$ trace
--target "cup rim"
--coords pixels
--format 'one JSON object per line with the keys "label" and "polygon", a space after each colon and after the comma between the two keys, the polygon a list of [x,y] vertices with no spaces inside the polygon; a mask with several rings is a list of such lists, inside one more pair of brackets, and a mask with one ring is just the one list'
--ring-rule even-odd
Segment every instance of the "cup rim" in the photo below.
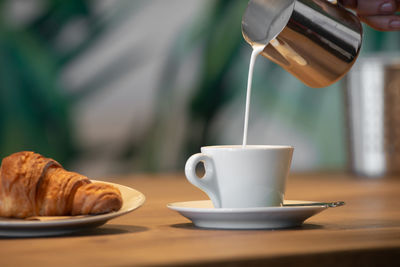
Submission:
{"label": "cup rim", "polygon": [[240,145],[216,145],[214,146],[205,146],[201,147],[201,149],[212,150],[232,150],[230,151],[237,150],[285,150],[287,149],[292,150],[295,148],[293,146],[287,145],[244,145],[246,146]]}

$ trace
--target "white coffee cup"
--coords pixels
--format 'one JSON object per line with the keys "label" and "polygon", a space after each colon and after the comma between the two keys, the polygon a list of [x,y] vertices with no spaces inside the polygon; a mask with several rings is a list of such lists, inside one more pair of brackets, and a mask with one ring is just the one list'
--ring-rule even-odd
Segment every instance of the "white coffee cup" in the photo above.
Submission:
{"label": "white coffee cup", "polygon": [[[274,146],[248,145],[246,146],[210,146],[201,148],[201,153],[192,155],[186,162],[185,171],[186,177],[191,183],[205,192],[211,200],[215,208],[240,208],[259,207],[280,206],[283,202],[285,190],[286,178],[289,172],[292,156],[294,148],[290,146]],[[204,165],[205,173],[203,177],[199,177],[196,173],[196,167],[202,161]]]}

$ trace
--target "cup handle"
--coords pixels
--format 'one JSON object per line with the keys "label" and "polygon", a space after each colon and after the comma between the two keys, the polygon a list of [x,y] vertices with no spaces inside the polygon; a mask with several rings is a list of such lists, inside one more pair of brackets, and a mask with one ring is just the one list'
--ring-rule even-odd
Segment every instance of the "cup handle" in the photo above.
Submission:
{"label": "cup handle", "polygon": [[[191,156],[187,161],[185,167],[185,173],[186,177],[189,182],[203,191],[208,195],[212,202],[215,208],[221,208],[221,201],[219,195],[219,191],[218,184],[216,178],[215,167],[212,158],[202,153],[198,153]],[[205,173],[203,177],[198,177],[196,173],[196,166],[201,162],[203,162],[205,170]]]}

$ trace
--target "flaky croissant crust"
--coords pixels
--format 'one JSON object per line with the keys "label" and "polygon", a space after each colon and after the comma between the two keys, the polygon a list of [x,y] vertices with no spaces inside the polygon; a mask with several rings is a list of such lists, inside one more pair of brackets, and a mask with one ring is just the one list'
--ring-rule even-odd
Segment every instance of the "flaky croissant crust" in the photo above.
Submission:
{"label": "flaky croissant crust", "polygon": [[122,199],[121,194],[118,189],[111,185],[100,183],[92,183],[87,177],[74,172],[67,171],[56,161],[33,152],[24,151],[13,154],[3,159],[0,170],[0,216],[7,217],[24,218],[32,216],[49,216],[99,214],[119,210],[122,205]]}

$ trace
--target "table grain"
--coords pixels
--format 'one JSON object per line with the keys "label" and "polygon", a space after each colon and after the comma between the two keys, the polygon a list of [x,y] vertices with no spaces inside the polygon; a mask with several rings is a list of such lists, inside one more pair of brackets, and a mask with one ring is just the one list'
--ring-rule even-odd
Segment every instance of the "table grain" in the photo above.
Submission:
{"label": "table grain", "polygon": [[167,203],[181,201],[207,199],[206,195],[188,183],[182,174],[135,175],[120,177],[95,178],[122,184],[136,189],[146,195],[146,203],[136,211],[113,220],[98,228],[65,236],[36,238],[0,238],[0,266],[193,266],[362,266],[400,266],[400,177],[395,176],[376,179],[364,178],[342,173],[310,173],[289,175],[286,191],[286,199],[293,200],[329,201],[342,200],[346,202],[345,206],[326,210],[307,220],[303,226],[291,229],[273,230],[214,230],[195,228],[189,220],[166,208]]}

